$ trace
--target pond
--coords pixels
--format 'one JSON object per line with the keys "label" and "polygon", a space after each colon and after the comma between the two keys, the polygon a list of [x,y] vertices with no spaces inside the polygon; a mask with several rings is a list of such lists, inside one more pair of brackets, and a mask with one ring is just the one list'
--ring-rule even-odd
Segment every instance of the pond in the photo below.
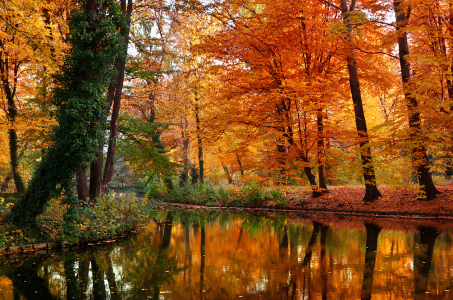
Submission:
{"label": "pond", "polygon": [[89,246],[83,249],[66,249],[52,253],[0,258],[0,299],[244,299],[452,299],[453,270],[452,225],[449,220],[416,220],[326,215],[280,214],[274,213],[260,214],[234,211],[175,209],[155,211],[151,224],[135,235],[114,243]]}

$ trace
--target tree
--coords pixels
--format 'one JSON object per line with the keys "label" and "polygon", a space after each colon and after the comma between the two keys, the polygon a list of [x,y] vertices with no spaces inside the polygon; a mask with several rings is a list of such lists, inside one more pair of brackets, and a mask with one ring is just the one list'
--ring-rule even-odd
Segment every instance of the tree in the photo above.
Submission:
{"label": "tree", "polygon": [[90,184],[87,188],[85,171],[82,169],[77,169],[78,196],[80,200],[85,200],[87,194],[94,203],[102,191],[107,191],[107,185],[112,180],[113,174],[113,168],[116,146],[118,127],[118,121],[122,97],[126,63],[126,56],[129,39],[130,25],[133,6],[133,0],[120,0],[121,15],[125,20],[125,24],[121,28],[121,36],[124,42],[122,45],[123,54],[115,59],[114,68],[117,73],[110,83],[107,91],[108,101],[105,113],[105,119],[102,120],[102,128],[106,131],[107,119],[110,115],[110,121],[108,143],[106,159],[104,167],[104,141],[102,138],[98,151],[97,157],[95,161],[90,164]]}
{"label": "tree", "polygon": [[[35,171],[32,179],[25,193],[12,210],[9,217],[15,223],[21,225],[33,225],[37,215],[41,213],[49,199],[53,196],[57,196],[63,189],[69,194],[70,184],[77,168],[82,168],[94,160],[99,146],[103,138],[102,125],[107,104],[105,94],[114,73],[114,61],[124,54],[124,43],[120,29],[126,25],[119,6],[113,1],[103,1],[87,0],[80,2],[78,7],[72,13],[70,23],[69,41],[71,46],[60,72],[56,79],[58,83],[54,91],[53,102],[58,108],[56,115],[58,126],[54,130],[54,145],[47,150],[42,160]],[[68,201],[73,198],[68,194]]]}
{"label": "tree", "polygon": [[[217,71],[225,89],[220,97],[230,100],[231,113],[220,116],[230,127],[234,124],[259,128],[263,137],[276,146],[273,150],[274,160],[279,163],[265,166],[279,170],[280,181],[285,182],[295,170],[304,170],[315,197],[327,189],[319,189],[312,170],[318,161],[322,163],[325,152],[320,150],[323,146],[325,137],[322,133],[325,118],[314,119],[329,107],[335,107],[328,80],[334,80],[332,73],[339,60],[332,57],[336,50],[334,41],[330,38],[327,11],[325,5],[308,1],[298,4],[275,1],[258,4],[251,1],[240,1],[225,5],[220,5],[212,14],[224,30],[212,32],[200,47],[214,60],[223,62],[215,65],[211,68]],[[312,128],[317,128],[319,134],[313,134]]]}
{"label": "tree", "polygon": [[[22,119],[26,111],[25,107],[33,106],[33,98],[39,98],[39,83],[46,85],[44,77],[50,76],[55,72],[61,52],[64,46],[61,34],[65,32],[64,24],[60,18],[64,16],[65,8],[61,3],[49,3],[45,1],[27,0],[29,1],[15,1],[1,2],[0,8],[0,96],[6,118],[9,144],[9,157],[11,169],[11,177],[14,181],[17,192],[21,195],[25,192],[25,184],[19,169],[21,152],[23,157],[24,149],[20,150],[21,142],[21,134],[36,126],[36,122],[25,124]],[[36,119],[37,115],[35,110],[35,116],[28,115],[29,120]],[[57,12],[62,14],[58,17],[52,15]],[[53,30],[58,27],[60,31]],[[33,108],[28,113],[33,113]]]}
{"label": "tree", "polygon": [[[353,49],[351,48],[346,55],[347,64],[351,94],[354,106],[355,121],[359,137],[360,153],[363,169],[363,174],[365,183],[366,191],[364,198],[367,202],[375,200],[381,195],[377,187],[374,165],[372,160],[371,149],[369,145],[369,141],[367,125],[363,108],[363,103],[359,80],[358,69]],[[346,36],[348,41],[352,43],[353,25],[353,20],[354,12],[357,2],[356,0],[352,0],[349,6],[347,0],[341,0],[340,7],[343,18],[343,20],[347,30]]]}
{"label": "tree", "polygon": [[408,35],[405,29],[405,25],[409,20],[411,11],[410,7],[405,10],[401,1],[395,0],[394,5],[396,20],[396,30],[399,31],[398,36],[399,59],[401,68],[401,75],[403,84],[405,100],[407,104],[408,117],[410,130],[409,137],[413,144],[410,146],[413,159],[414,166],[416,170],[419,186],[419,193],[417,198],[430,200],[436,198],[436,195],[440,193],[435,186],[430,171],[426,152],[426,148],[421,138],[422,132],[420,110],[418,102],[416,98],[411,92],[410,80],[411,76],[411,65],[408,59],[409,52]]}

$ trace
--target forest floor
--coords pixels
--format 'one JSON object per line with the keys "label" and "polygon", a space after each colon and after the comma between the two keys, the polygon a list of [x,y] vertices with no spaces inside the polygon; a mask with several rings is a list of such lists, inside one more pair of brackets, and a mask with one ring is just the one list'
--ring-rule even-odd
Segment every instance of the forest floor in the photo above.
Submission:
{"label": "forest floor", "polygon": [[365,187],[359,186],[337,186],[329,187],[329,192],[317,198],[313,198],[307,192],[301,193],[296,190],[290,189],[286,190],[287,197],[289,201],[288,208],[315,211],[323,211],[360,213],[408,215],[429,215],[433,216],[437,215],[444,216],[453,215],[453,185],[436,186],[441,193],[436,199],[427,201],[416,200],[415,191],[408,189],[394,189],[384,186],[380,186],[379,189],[382,195],[379,199],[367,204],[362,200],[365,194]]}
{"label": "forest floor", "polygon": [[[453,185],[440,185],[436,187],[441,192],[436,199],[427,201],[416,200],[415,189],[400,188],[396,189],[385,186],[379,186],[379,190],[383,196],[372,202],[364,202],[365,186],[329,186],[329,192],[315,198],[312,197],[310,190],[306,187],[289,187],[283,188],[281,187],[277,188],[286,195],[287,205],[276,205],[272,200],[259,206],[236,205],[232,202],[231,205],[219,205],[222,207],[228,207],[234,209],[257,210],[279,210],[309,212],[331,213],[345,215],[384,216],[395,216],[409,218],[436,218],[441,217],[445,219],[453,219]],[[206,204],[193,202],[181,204],[177,199],[171,203],[164,201],[165,203],[176,206],[205,206]],[[229,195],[239,197],[241,193],[234,193]],[[207,205],[212,207],[217,205]]]}

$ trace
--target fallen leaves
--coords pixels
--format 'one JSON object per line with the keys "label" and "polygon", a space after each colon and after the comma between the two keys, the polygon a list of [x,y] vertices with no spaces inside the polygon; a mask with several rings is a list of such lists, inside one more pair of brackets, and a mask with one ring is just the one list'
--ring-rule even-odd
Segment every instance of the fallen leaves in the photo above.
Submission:
{"label": "fallen leaves", "polygon": [[366,212],[391,213],[394,214],[412,214],[416,215],[425,214],[432,214],[453,215],[453,185],[437,186],[442,193],[436,199],[428,201],[419,201],[415,200],[415,193],[408,189],[395,189],[385,186],[380,186],[379,189],[383,196],[372,202],[364,202],[365,188],[361,186],[345,186],[329,187],[329,193],[323,195],[317,198],[313,198],[302,192],[295,191],[289,205],[290,207],[303,209],[316,210],[355,212],[361,211]]}

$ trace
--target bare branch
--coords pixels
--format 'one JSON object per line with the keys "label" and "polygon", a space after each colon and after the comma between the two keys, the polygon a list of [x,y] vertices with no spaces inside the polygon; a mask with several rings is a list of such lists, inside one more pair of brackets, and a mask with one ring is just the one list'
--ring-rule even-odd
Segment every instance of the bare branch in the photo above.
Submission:
{"label": "bare branch", "polygon": [[329,2],[325,0],[320,0],[320,1],[328,6],[329,6],[341,11],[341,8],[332,3]]}

